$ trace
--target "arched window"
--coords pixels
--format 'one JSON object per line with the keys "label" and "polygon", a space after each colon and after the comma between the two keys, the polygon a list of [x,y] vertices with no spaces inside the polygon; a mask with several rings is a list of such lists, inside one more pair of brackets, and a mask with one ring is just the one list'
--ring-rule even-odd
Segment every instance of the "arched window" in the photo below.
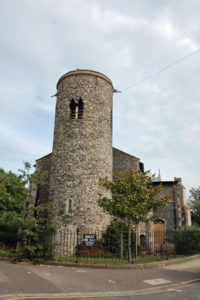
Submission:
{"label": "arched window", "polygon": [[78,103],[78,119],[83,119],[83,114],[84,104],[82,99],[80,98],[79,102]]}
{"label": "arched window", "polygon": [[143,234],[141,234],[140,237],[140,245],[142,248],[146,248],[147,247],[147,243],[146,236]]}
{"label": "arched window", "polygon": [[72,99],[70,105],[70,117],[71,119],[75,119],[76,105],[74,99]]}

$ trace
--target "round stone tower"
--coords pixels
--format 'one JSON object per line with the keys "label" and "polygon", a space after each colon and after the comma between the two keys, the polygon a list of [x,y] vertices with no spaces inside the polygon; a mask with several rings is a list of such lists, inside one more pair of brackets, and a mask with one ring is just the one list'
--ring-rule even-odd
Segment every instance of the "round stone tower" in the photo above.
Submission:
{"label": "round stone tower", "polygon": [[71,216],[70,222],[71,226],[75,228],[99,230],[105,229],[110,221],[110,217],[104,213],[97,203],[98,193],[103,191],[99,186],[99,177],[106,177],[112,180],[112,98],[114,89],[112,83],[109,78],[99,72],[88,70],[80,70],[79,69],[67,73],[60,78],[57,85],[57,97],[53,147],[51,164],[50,181],[50,189],[49,198],[55,205],[53,216],[56,218],[58,216]]}

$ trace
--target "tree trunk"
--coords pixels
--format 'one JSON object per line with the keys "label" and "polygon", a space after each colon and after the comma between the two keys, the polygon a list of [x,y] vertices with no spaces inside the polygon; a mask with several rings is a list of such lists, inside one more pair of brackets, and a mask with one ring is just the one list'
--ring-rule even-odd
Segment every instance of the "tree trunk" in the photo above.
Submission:
{"label": "tree trunk", "polygon": [[138,224],[135,224],[135,257],[137,260],[138,254]]}
{"label": "tree trunk", "polygon": [[131,233],[130,222],[128,225],[128,258],[129,264],[132,260],[131,245]]}

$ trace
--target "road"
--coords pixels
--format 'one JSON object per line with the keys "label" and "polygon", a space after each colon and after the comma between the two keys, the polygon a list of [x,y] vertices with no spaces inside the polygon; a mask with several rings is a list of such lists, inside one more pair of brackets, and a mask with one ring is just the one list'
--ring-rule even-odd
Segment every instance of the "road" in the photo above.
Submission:
{"label": "road", "polygon": [[56,299],[98,299],[102,298],[107,299],[138,299],[142,300],[161,299],[163,300],[168,299],[172,300],[179,299],[200,299],[200,258],[187,262],[158,268],[139,270],[98,269],[71,267],[64,267],[41,265],[34,265],[22,263],[18,264],[13,264],[4,261],[0,261],[0,299]]}

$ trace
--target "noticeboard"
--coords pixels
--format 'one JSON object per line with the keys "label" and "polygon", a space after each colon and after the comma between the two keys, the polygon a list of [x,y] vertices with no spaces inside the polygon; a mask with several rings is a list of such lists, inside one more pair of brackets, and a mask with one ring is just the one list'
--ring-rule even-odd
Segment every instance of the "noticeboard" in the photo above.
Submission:
{"label": "noticeboard", "polygon": [[95,246],[96,244],[96,234],[83,234],[83,241],[85,245],[85,246],[90,247]]}

